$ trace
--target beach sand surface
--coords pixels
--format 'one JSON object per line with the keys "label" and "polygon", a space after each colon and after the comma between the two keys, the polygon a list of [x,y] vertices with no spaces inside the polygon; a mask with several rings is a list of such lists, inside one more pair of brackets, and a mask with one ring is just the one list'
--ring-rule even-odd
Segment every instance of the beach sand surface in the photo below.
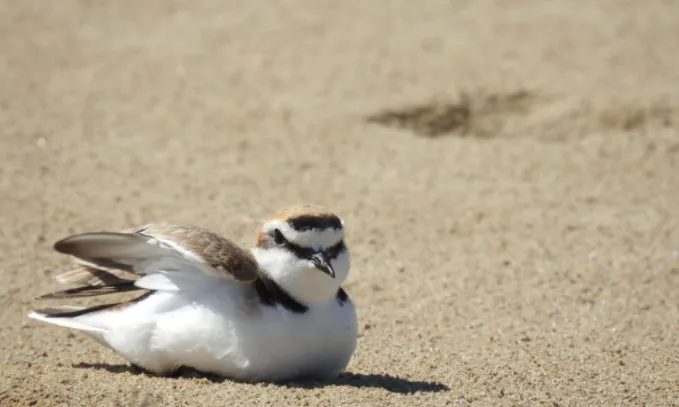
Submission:
{"label": "beach sand surface", "polygon": [[[0,406],[679,406],[679,3],[675,1],[504,1],[175,1],[24,1],[3,1],[0,28]],[[52,277],[70,266],[69,260],[51,250],[53,242],[71,233],[125,228],[160,220],[208,227],[243,245],[253,245],[260,222],[280,207],[302,201],[329,206],[345,219],[354,268],[346,287],[360,313],[358,347],[346,373],[334,381],[283,385],[238,383],[197,375],[166,379],[132,371],[125,360],[81,334],[27,319],[34,297],[60,288]]]}

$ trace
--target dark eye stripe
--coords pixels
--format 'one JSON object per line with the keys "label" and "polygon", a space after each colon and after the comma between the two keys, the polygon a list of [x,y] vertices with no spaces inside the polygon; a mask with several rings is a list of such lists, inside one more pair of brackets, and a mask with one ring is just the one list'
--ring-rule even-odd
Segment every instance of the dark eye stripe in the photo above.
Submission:
{"label": "dark eye stripe", "polygon": [[304,248],[296,244],[289,242],[287,242],[284,246],[289,250],[297,255],[297,257],[302,258],[306,258],[310,257],[314,254],[314,250],[308,248]]}
{"label": "dark eye stripe", "polygon": [[[309,258],[316,252],[312,249],[303,247],[289,241],[283,239],[283,242],[276,242],[275,231],[270,234],[264,235],[258,242],[257,247],[266,249],[271,248],[276,246],[280,247],[284,247],[288,250],[294,253],[301,258]],[[347,249],[343,239],[325,251],[330,259],[334,259]]]}
{"label": "dark eye stripe", "polygon": [[[314,250],[309,248],[305,248],[290,242],[287,242],[284,246],[289,250],[294,253],[301,258],[308,258],[312,256],[315,252]],[[342,253],[346,248],[344,241],[341,241],[326,250],[327,255],[330,259],[334,259]]]}

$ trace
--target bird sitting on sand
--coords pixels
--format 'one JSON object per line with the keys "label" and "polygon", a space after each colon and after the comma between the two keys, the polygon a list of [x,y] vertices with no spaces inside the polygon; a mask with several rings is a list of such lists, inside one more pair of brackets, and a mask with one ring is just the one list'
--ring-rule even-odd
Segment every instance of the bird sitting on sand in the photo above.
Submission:
{"label": "bird sitting on sand", "polygon": [[73,235],[55,243],[54,250],[75,257],[78,268],[56,276],[58,282],[76,284],[82,286],[41,296],[37,299],[66,299],[135,291],[142,293],[134,300],[90,307],[58,306],[35,310],[28,315],[38,320],[81,331],[119,354],[136,366],[158,375],[170,375],[183,367],[242,381],[280,381],[300,379],[333,379],[345,369],[356,347],[357,329],[356,311],[348,295],[341,287],[350,272],[350,256],[344,240],[344,223],[337,215],[322,207],[306,205],[283,208],[264,224],[252,249],[246,250],[227,239],[202,228],[187,225],[153,224],[118,232],[98,232]]}

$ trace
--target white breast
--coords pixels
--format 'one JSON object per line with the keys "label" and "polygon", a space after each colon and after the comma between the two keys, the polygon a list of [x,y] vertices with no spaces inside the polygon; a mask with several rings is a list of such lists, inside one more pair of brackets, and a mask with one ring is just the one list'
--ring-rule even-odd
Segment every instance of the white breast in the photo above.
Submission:
{"label": "white breast", "polygon": [[116,318],[110,319],[109,332],[104,339],[112,348],[137,365],[157,373],[164,373],[183,366],[242,380],[281,380],[304,376],[321,378],[334,377],[346,367],[356,346],[357,327],[355,310],[350,300],[341,304],[334,298],[326,302],[311,306],[307,312],[296,314],[280,308],[260,304],[257,297],[248,296],[243,286],[229,284],[199,293],[157,293],[140,303],[118,312]]}

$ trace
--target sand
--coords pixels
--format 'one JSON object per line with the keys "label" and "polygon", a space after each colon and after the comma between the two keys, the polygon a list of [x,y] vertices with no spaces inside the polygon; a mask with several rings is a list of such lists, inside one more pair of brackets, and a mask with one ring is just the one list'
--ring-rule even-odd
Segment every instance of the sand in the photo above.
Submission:
{"label": "sand", "polygon": [[[3,1],[0,33],[0,406],[248,406],[253,405],[360,406],[669,406],[679,403],[679,3],[671,1],[284,1],[107,1]],[[281,206],[307,201],[332,207],[345,219],[354,268],[346,288],[360,311],[360,339],[347,373],[334,382],[280,385],[235,383],[202,377],[160,378],[132,371],[124,359],[79,334],[26,319],[35,296],[59,288],[52,276],[68,267],[69,261],[51,250],[52,242],[73,232],[115,229],[161,220],[206,226],[244,245],[252,245],[259,222]]]}

